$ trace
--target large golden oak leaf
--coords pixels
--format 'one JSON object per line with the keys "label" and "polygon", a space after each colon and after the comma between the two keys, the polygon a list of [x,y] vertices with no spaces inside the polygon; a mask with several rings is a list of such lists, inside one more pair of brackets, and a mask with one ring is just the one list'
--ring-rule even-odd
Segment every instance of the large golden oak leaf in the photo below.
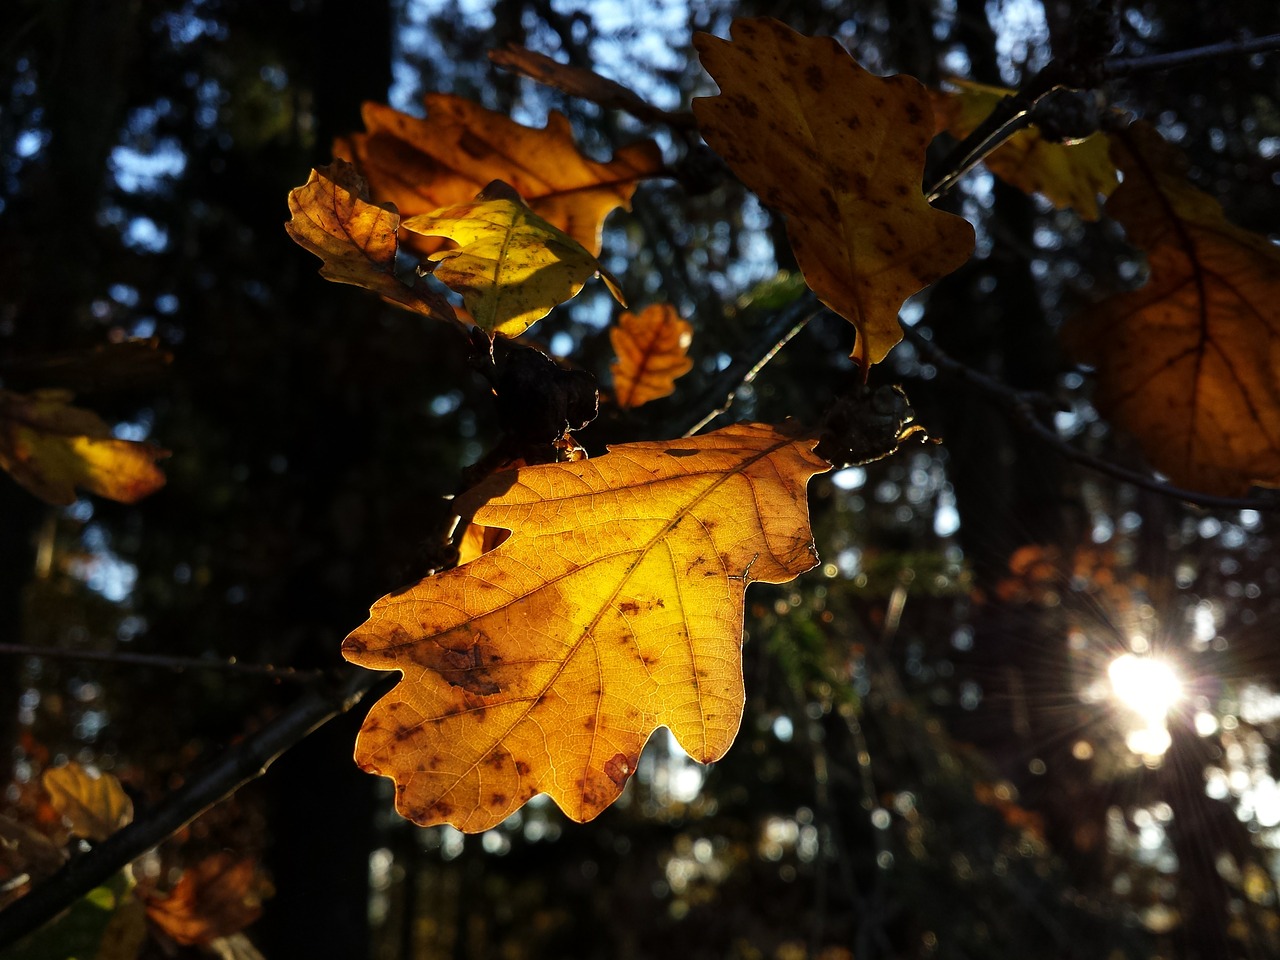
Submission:
{"label": "large golden oak leaf", "polygon": [[448,320],[456,320],[455,313],[443,296],[430,289],[420,277],[407,284],[396,275],[397,233],[401,219],[394,206],[373,204],[369,199],[368,184],[352,165],[340,159],[329,166],[313,169],[307,183],[290,191],[288,200],[291,218],[284,227],[295,242],[324,261],[320,274],[331,281],[359,286],[375,292],[388,301],[415,312]]}
{"label": "large golden oak leaf", "polygon": [[676,380],[693,368],[693,360],[687,355],[692,337],[692,326],[680,317],[671,304],[652,304],[638,314],[624,312],[610,331],[610,339],[618,358],[610,367],[613,380],[615,401],[620,408],[628,409],[673,394]]}
{"label": "large golden oak leaf", "polygon": [[[1096,221],[1099,217],[1098,195],[1109,196],[1117,186],[1116,169],[1109,156],[1109,143],[1105,134],[1098,132],[1076,143],[1056,143],[1045,139],[1038,128],[1033,124],[1016,132],[983,159],[983,163],[995,175],[1025,193],[1041,193],[1058,208],[1073,208],[1083,220]],[[952,78],[956,91],[935,93],[934,105],[939,127],[961,141],[981,124],[1004,98],[1017,91]]]}
{"label": "large golden oak leaf", "polygon": [[71,405],[72,394],[62,390],[41,390],[25,394],[0,389],[0,468],[10,473],[17,482],[33,494],[51,504],[73,504],[77,487],[119,502],[134,503],[165,485],[165,478],[155,462],[169,453],[149,443],[114,438],[110,428],[95,412]]}
{"label": "large golden oak leaf", "polygon": [[808,38],[773,19],[737,19],[731,26],[732,42],[701,33],[694,40],[703,64],[722,90],[717,97],[695,99],[693,107],[704,139],[764,202],[785,215],[788,237],[805,280],[823,303],[855,325],[857,335],[852,356],[863,368],[881,361],[902,337],[897,312],[907,298],[964,263],[973,251],[974,231],[967,221],[929,206],[921,187],[926,150],[933,132],[933,112],[926,89],[909,76],[876,77],[863,69],[833,38]]}
{"label": "large golden oak leaf", "polygon": [[[356,162],[378,200],[393,202],[406,217],[469,201],[489,182],[500,179],[514,187],[536,213],[596,255],[600,253],[604,218],[617,207],[628,208],[639,180],[660,175],[664,169],[660,151],[651,140],[621,147],[610,162],[600,163],[583,156],[575,144],[570,123],[562,114],[551,112],[545,129],[530,128],[455,95],[435,93],[426,95],[427,117],[417,118],[377,103],[366,103],[362,109],[366,130],[336,143],[334,152]],[[438,249],[438,242],[410,237],[406,241],[425,254]]]}
{"label": "large golden oak leaf", "polygon": [[476,324],[489,335],[516,337],[557,305],[577,295],[588,278],[599,273],[614,296],[622,300],[618,287],[593,254],[568,235],[534,213],[508,184],[496,180],[471,201],[405,219],[403,227],[416,234],[447,238],[458,244],[457,248],[434,252],[429,258],[437,263],[433,276],[463,296],[465,306]]}
{"label": "large golden oak leaf", "polygon": [[830,466],[811,451],[817,440],[759,424],[740,424],[698,438],[620,445],[592,460],[527,467],[491,477],[467,498],[487,502],[475,513],[476,524],[513,530],[507,542],[471,562],[383,598],[343,644],[344,657],[368,668],[403,671],[403,680],[371,709],[356,743],[356,759],[364,769],[395,779],[397,811],[422,825],[447,822],[469,832],[491,828],[539,792],[548,793],[575,821],[591,820],[620,795],[652,730],[665,724],[692,758],[707,763],[723,755],[736,735],[744,704],[741,658],[744,589],[749,581],[786,582],[816,564],[807,511],[807,479]]}
{"label": "large golden oak leaf", "polygon": [[1219,495],[1239,495],[1253,485],[1280,486],[1280,250],[1261,236],[1231,225],[1218,202],[1186,181],[1181,155],[1150,126],[1140,123],[1112,136],[1113,156],[1125,179],[1106,204],[1106,211],[1125,227],[1130,241],[1148,255],[1149,278],[1141,289],[1110,298],[1075,319],[1065,334],[1074,353],[1097,370],[1096,405],[1107,416],[1136,437],[1151,465],[1180,485]]}

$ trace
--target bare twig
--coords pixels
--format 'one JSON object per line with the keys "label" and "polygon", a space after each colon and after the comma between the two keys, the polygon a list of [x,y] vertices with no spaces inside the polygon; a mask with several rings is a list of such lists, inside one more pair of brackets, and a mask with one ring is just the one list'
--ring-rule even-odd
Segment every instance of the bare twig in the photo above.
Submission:
{"label": "bare twig", "polygon": [[311,689],[266,727],[222,753],[209,767],[192,777],[132,823],[82,855],[73,858],[56,873],[0,913],[0,950],[57,916],[59,912],[246,783],[262,775],[276,758],[334,717],[351,709],[381,681],[391,682],[389,674],[350,667],[342,671],[333,684]]}
{"label": "bare twig", "polygon": [[1228,510],[1280,510],[1280,498],[1272,496],[1242,497],[1222,497],[1178,487],[1142,472],[1129,469],[1074,447],[1042,420],[1036,410],[1044,410],[1047,398],[1043,393],[1018,390],[951,357],[940,348],[911,327],[904,325],[905,336],[934,366],[973,385],[999,406],[1020,426],[1037,437],[1067,459],[1124,482],[1201,508]]}
{"label": "bare twig", "polygon": [[[699,420],[686,428],[682,435],[688,437],[698,433],[716,418],[727,411],[734,401],[738,390],[752,383],[769,362],[825,308],[814,309],[813,298],[804,295],[797,304],[779,313],[778,318],[766,328],[763,342],[771,344],[761,356],[758,351],[752,351],[738,362],[730,365],[714,387],[704,394],[704,402],[695,406],[695,410],[706,409],[706,398],[722,397],[721,402],[711,399],[712,408]],[[796,313],[803,313],[800,320],[792,322]],[[751,362],[752,356],[760,356],[755,362]]]}
{"label": "bare twig", "polygon": [[270,664],[242,663],[235,659],[213,659],[173,656],[120,651],[91,651],[0,643],[0,655],[22,656],[120,664],[165,669],[180,672],[190,669],[216,670],[251,675],[267,676],[273,679],[307,683],[320,679],[325,674],[319,670],[302,670],[290,667],[278,667]]}
{"label": "bare twig", "polygon": [[1191,49],[1160,54],[1151,54],[1132,57],[1118,57],[1105,59],[1102,66],[1104,75],[1109,78],[1173,69],[1223,57],[1280,51],[1280,34],[1271,34],[1266,36],[1224,42]]}

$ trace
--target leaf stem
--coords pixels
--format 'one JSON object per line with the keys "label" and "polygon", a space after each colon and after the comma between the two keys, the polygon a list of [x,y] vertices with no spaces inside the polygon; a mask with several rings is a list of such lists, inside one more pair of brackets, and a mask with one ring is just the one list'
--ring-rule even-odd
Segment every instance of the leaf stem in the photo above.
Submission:
{"label": "leaf stem", "polygon": [[334,682],[310,689],[289,708],[257,732],[222,753],[205,768],[121,830],[69,862],[26,895],[0,912],[0,951],[48,921],[132,861],[166,839],[246,783],[262,775],[276,758],[334,717],[349,711],[376,686],[399,679],[385,673],[349,667],[332,674]]}

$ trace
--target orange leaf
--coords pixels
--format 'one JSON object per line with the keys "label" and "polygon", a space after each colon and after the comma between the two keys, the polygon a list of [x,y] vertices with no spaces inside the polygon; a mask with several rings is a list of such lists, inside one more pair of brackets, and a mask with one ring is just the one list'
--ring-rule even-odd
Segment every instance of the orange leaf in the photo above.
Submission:
{"label": "orange leaf", "polygon": [[356,744],[356,759],[366,770],[395,779],[397,811],[422,825],[447,822],[469,832],[491,828],[537,793],[546,791],[573,820],[588,821],[619,797],[652,730],[666,724],[690,756],[704,763],[720,758],[735,738],[744,705],[741,653],[744,590],[749,581],[785,582],[816,564],[807,514],[806,481],[830,466],[811,452],[815,442],[761,424],[742,424],[692,439],[619,445],[597,459],[528,467],[490,477],[466,498],[482,503],[474,522],[513,530],[509,540],[477,559],[377,602],[368,621],[344,640],[343,656],[370,669],[401,670],[405,679],[371,709]]}
{"label": "orange leaf", "polygon": [[325,261],[319,274],[334,282],[351,284],[372,290],[390,302],[425,315],[454,321],[456,315],[446,300],[417,277],[411,285],[399,279],[395,271],[400,217],[393,206],[369,203],[368,185],[351,164],[336,159],[330,166],[314,169],[306,185],[291,190],[288,198],[291,218],[284,228],[298,244]]}
{"label": "orange leaf", "polygon": [[686,354],[693,334],[690,324],[680,318],[672,306],[665,304],[652,304],[639,314],[625,312],[619,317],[617,326],[610,330],[610,340],[619,359],[611,365],[616,403],[621,408],[632,408],[673,393],[676,379],[688,372],[694,363]]}
{"label": "orange leaf", "polygon": [[[1072,145],[1044,140],[1038,128],[1033,125],[1015,133],[982,161],[992,173],[1025,193],[1041,193],[1058,208],[1073,208],[1083,220],[1094,221],[1099,218],[1098,195],[1109,196],[1118,184],[1115,167],[1108,154],[1109,142],[1104,134],[1096,133]],[[1015,93],[1011,90],[952,78],[950,83],[959,88],[958,92],[935,94],[934,104],[941,127],[961,141],[981,124],[1005,96]]]}
{"label": "orange leaf", "polygon": [[167,898],[147,898],[147,917],[177,943],[186,945],[201,944],[236,933],[256,920],[262,914],[262,900],[273,893],[271,886],[252,858],[238,859],[230,853],[221,852],[211,855],[192,868],[185,871]]}
{"label": "orange leaf", "polygon": [[879,79],[863,69],[833,38],[809,38],[772,19],[737,19],[731,29],[734,43],[700,33],[694,40],[704,67],[722,88],[719,97],[695,99],[693,107],[705,140],[762,200],[785,215],[788,235],[804,278],[822,302],[855,325],[857,336],[852,356],[864,369],[882,360],[901,338],[897,312],[907,298],[962,264],[973,250],[974,230],[965,220],[928,206],[921,187],[926,149],[932,134],[933,117],[925,87],[906,75]]}
{"label": "orange leaf", "polygon": [[[574,239],[593,254],[600,254],[603,219],[616,207],[628,208],[639,179],[659,175],[663,169],[659,148],[649,141],[624,146],[608,164],[591,161],[577,150],[568,119],[552,111],[545,129],[529,128],[459,97],[438,93],[426,95],[427,118],[419,119],[379,104],[366,102],[362,112],[367,130],[335,145],[335,152],[346,153],[356,162],[377,197],[394,202],[406,217],[469,201],[491,181],[500,179],[514,187],[535,213]],[[440,242],[407,237],[405,241],[424,254],[436,251]]]}
{"label": "orange leaf", "polygon": [[40,390],[26,395],[0,389],[0,467],[9,472],[19,484],[48,503],[62,505],[74,503],[76,486],[124,504],[136,502],[164,485],[165,478],[154,462],[169,453],[149,443],[114,439],[109,426],[93,412],[70,405],[72,394],[61,390]]}
{"label": "orange leaf", "polygon": [[126,795],[119,780],[109,773],[93,775],[77,763],[72,762],[63,766],[46,770],[42,777],[42,784],[49,795],[51,804],[69,825],[73,835],[96,842],[103,841],[133,820],[133,801]]}
{"label": "orange leaf", "polygon": [[1180,154],[1147,124],[1137,124],[1112,137],[1114,158],[1125,179],[1106,205],[1107,212],[1125,226],[1130,242],[1147,253],[1150,275],[1143,288],[1108,299],[1074,320],[1066,335],[1075,354],[1097,368],[1096,404],[1103,413],[1136,437],[1152,466],[1181,485],[1216,494],[1243,494],[1251,485],[1280,486],[1280,255],[1280,251],[1263,237],[1228,223],[1218,202],[1186,181]]}

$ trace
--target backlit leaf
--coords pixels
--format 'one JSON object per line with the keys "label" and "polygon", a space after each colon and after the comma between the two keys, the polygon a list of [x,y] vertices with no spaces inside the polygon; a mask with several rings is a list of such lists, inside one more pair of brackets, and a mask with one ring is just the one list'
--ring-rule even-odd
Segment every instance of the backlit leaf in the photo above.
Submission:
{"label": "backlit leaf", "polygon": [[513,530],[507,542],[469,563],[380,600],[342,646],[345,658],[372,669],[403,671],[403,681],[371,709],[357,742],[356,759],[365,769],[395,779],[398,811],[419,824],[447,822],[470,832],[492,827],[538,792],[546,792],[576,821],[592,819],[620,795],[652,730],[665,724],[692,758],[707,763],[724,755],[738,730],[744,703],[741,655],[744,592],[748,581],[785,582],[816,564],[807,511],[806,482],[830,466],[811,452],[816,441],[760,424],[742,424],[692,439],[619,445],[597,459],[530,467],[492,476],[465,499],[482,503],[474,522]]}
{"label": "backlit leaf", "polygon": [[[1043,138],[1038,128],[1032,125],[1017,132],[984,159],[984,163],[991,172],[1025,193],[1041,193],[1059,209],[1071,207],[1085,220],[1094,221],[1099,218],[1098,195],[1109,196],[1118,184],[1115,166],[1109,157],[1109,144],[1105,134],[1096,133],[1079,142],[1070,144],[1055,143]],[[958,92],[936,93],[934,103],[940,126],[960,141],[978,127],[1004,98],[1015,91],[953,78],[950,82]]]}
{"label": "backlit leaf", "polygon": [[[628,208],[639,179],[660,175],[663,169],[660,150],[650,140],[625,146],[606,164],[583,157],[576,147],[568,119],[553,111],[544,129],[528,127],[454,95],[435,93],[425,96],[427,117],[420,119],[376,103],[365,103],[362,112],[367,132],[357,133],[335,145],[335,151],[355,161],[378,199],[394,202],[406,218],[468,201],[494,179],[511,184],[537,214],[596,255],[600,250],[604,217],[618,207]],[[438,243],[414,241],[415,248],[427,253],[438,249]]]}
{"label": "backlit leaf", "polygon": [[400,217],[394,206],[370,203],[367,184],[351,164],[336,159],[332,165],[313,170],[306,185],[291,190],[289,196],[290,220],[284,227],[297,244],[324,260],[321,275],[335,282],[351,284],[374,291],[390,302],[422,314],[452,320],[456,316],[447,301],[418,278],[411,284],[402,281],[395,273]]}
{"label": "backlit leaf", "polygon": [[1124,226],[1131,242],[1147,254],[1150,275],[1143,288],[1108,299],[1074,320],[1066,336],[1075,354],[1098,369],[1095,403],[1103,413],[1135,436],[1151,464],[1178,484],[1221,495],[1243,494],[1251,485],[1280,486],[1280,251],[1263,237],[1228,223],[1218,202],[1186,181],[1180,154],[1145,123],[1113,135],[1113,156],[1125,179],[1105,207]]}
{"label": "backlit leaf", "polygon": [[407,230],[423,235],[449,238],[459,247],[434,253],[429,258],[437,262],[434,277],[462,295],[466,307],[476,325],[490,335],[517,336],[557,305],[575,296],[588,278],[599,273],[615,296],[619,296],[615,282],[605,272],[595,257],[575,240],[535,214],[509,185],[496,180],[471,201],[409,218],[402,224]]}
{"label": "backlit leaf", "polygon": [[62,505],[74,503],[76,486],[119,502],[133,503],[163,486],[166,480],[154,461],[169,454],[150,443],[115,439],[109,426],[94,413],[71,405],[72,394],[61,390],[40,390],[25,395],[0,389],[0,466],[26,489],[47,502]]}
{"label": "backlit leaf", "polygon": [[652,304],[639,314],[624,312],[610,331],[610,339],[618,358],[611,366],[614,388],[615,401],[621,408],[632,408],[674,393],[675,380],[692,369],[693,361],[687,355],[692,336],[692,329],[689,323],[681,319],[673,307],[667,304]]}
{"label": "backlit leaf", "polygon": [[48,769],[43,774],[42,783],[50,798],[51,803],[69,825],[73,835],[96,842],[102,841],[133,820],[133,805],[117,778],[107,772],[95,776],[75,762],[60,767]]}
{"label": "backlit leaf", "polygon": [[932,136],[933,115],[925,87],[906,75],[879,79],[863,69],[833,38],[809,38],[772,19],[737,19],[732,24],[732,42],[699,33],[695,40],[703,65],[721,88],[720,96],[696,99],[693,105],[704,139],[764,202],[785,215],[788,236],[804,278],[822,302],[855,325],[857,336],[852,356],[863,368],[881,361],[901,338],[897,312],[907,298],[962,264],[973,250],[974,230],[965,220],[929,207],[921,188],[925,151]]}

